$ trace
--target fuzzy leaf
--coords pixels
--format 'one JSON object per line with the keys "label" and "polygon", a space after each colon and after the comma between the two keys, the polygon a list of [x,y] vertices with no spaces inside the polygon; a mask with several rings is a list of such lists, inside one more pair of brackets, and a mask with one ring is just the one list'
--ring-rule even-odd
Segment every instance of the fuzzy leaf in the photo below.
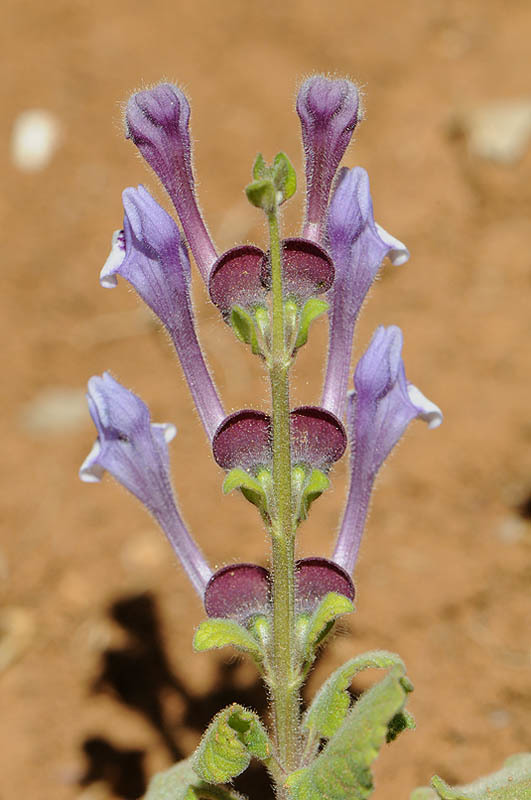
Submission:
{"label": "fuzzy leaf", "polygon": [[273,180],[275,187],[282,195],[281,203],[291,198],[294,194],[296,190],[296,173],[290,161],[284,152],[279,152],[274,159],[272,171]]}
{"label": "fuzzy leaf", "polygon": [[217,618],[212,618],[202,622],[195,633],[193,644],[195,650],[201,652],[230,645],[250,653],[257,659],[261,660],[263,655],[259,644],[245,628],[233,620]]}
{"label": "fuzzy leaf", "polygon": [[243,796],[228,787],[209,785],[199,778],[192,766],[190,758],[177,763],[167,770],[154,775],[150,781],[144,800],[244,800]]}
{"label": "fuzzy leaf", "polygon": [[416,723],[412,714],[408,711],[404,709],[397,714],[390,722],[386,739],[387,743],[394,741],[401,732],[407,729],[413,731],[416,727]]}
{"label": "fuzzy leaf", "polygon": [[369,652],[358,656],[350,660],[332,674],[320,688],[303,719],[303,726],[313,736],[321,738],[330,738],[337,732],[344,720],[350,707],[351,699],[348,688],[356,674],[367,668],[381,668],[386,669],[398,665],[404,675],[405,669],[402,659],[397,655],[383,650]]}
{"label": "fuzzy leaf", "polygon": [[335,619],[343,614],[350,613],[354,610],[354,605],[346,596],[333,592],[329,592],[322,600],[313,613],[308,623],[305,634],[304,651],[306,658],[311,658],[314,652],[329,631]]}
{"label": "fuzzy leaf", "polygon": [[307,341],[309,333],[309,329],[312,322],[328,310],[329,304],[323,299],[316,297],[311,297],[306,302],[302,310],[300,320],[298,333],[295,344],[295,348],[299,348],[304,345]]}
{"label": "fuzzy leaf", "polygon": [[228,494],[236,489],[244,487],[251,491],[255,492],[260,495],[264,494],[261,484],[251,475],[244,470],[238,467],[229,470],[222,485],[222,490],[224,494]]}
{"label": "fuzzy leaf", "polygon": [[249,764],[253,756],[265,762],[271,755],[271,746],[266,732],[257,715],[237,704],[232,704],[220,712],[214,717],[193,757],[193,767],[197,774],[204,780],[210,783],[225,783],[243,772]]}
{"label": "fuzzy leaf", "polygon": [[254,321],[249,313],[239,306],[235,305],[231,310],[230,319],[230,324],[237,338],[246,344],[250,344],[253,354],[257,354],[261,353],[258,341]]}
{"label": "fuzzy leaf", "polygon": [[329,479],[323,471],[317,469],[313,469],[301,495],[299,515],[299,519],[303,520],[307,518],[309,509],[311,505],[330,485]]}
{"label": "fuzzy leaf", "polygon": [[365,800],[373,790],[373,782],[370,767],[386,739],[390,722],[403,708],[408,693],[403,684],[403,666],[395,666],[385,678],[361,696],[341,726],[312,764],[291,774],[285,784],[292,800]]}
{"label": "fuzzy leaf", "polygon": [[[224,494],[228,494],[236,489],[240,489],[245,498],[259,509],[262,515],[267,515],[267,498],[266,493],[261,483],[251,475],[241,468],[236,467],[229,471],[222,485],[222,490]],[[267,475],[262,474],[262,478],[265,484],[267,480]],[[266,469],[261,472],[266,473]]]}
{"label": "fuzzy leaf", "polygon": [[268,173],[268,168],[263,156],[260,152],[256,157],[252,171],[254,181],[262,179],[266,177]]}
{"label": "fuzzy leaf", "polygon": [[245,190],[249,202],[256,207],[263,209],[266,213],[270,213],[274,210],[276,203],[276,190],[271,178],[257,179],[247,186]]}
{"label": "fuzzy leaf", "polygon": [[421,787],[412,793],[410,800],[531,800],[531,753],[520,753],[508,758],[501,769],[466,785],[452,787],[447,784],[439,776],[434,776],[431,781],[432,789]]}

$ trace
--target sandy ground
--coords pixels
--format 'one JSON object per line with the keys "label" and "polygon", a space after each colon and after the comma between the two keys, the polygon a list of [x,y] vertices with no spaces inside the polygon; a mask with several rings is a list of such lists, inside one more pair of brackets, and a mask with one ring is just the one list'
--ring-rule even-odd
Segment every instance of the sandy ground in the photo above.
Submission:
{"label": "sandy ground", "polygon": [[[403,269],[386,266],[360,321],[355,344],[357,358],[379,322],[403,326],[408,376],[445,411],[445,424],[433,433],[417,422],[381,475],[357,573],[358,607],[309,680],[308,697],[327,673],[357,652],[379,646],[401,652],[416,688],[410,704],[419,726],[384,751],[377,765],[375,800],[406,797],[436,771],[450,781],[466,781],[497,767],[509,754],[529,748],[529,554],[531,503],[531,430],[529,392],[531,151],[509,164],[494,163],[473,152],[454,120],[492,102],[529,100],[530,4],[525,0],[443,0],[291,2],[130,2],[6,0],[3,18],[3,195],[0,201],[4,237],[2,305],[2,538],[0,544],[0,797],[46,800],[137,798],[151,774],[192,750],[211,716],[233,698],[261,709],[265,701],[249,665],[225,653],[193,655],[189,645],[203,612],[166,543],[139,505],[111,481],[97,487],[80,484],[76,473],[93,440],[93,428],[80,398],[88,377],[107,369],[149,402],[155,420],[172,420],[180,431],[172,446],[173,471],[183,513],[213,565],[244,559],[266,563],[267,545],[254,511],[240,497],[221,498],[221,473],[213,462],[175,359],[164,336],[124,285],[112,293],[100,289],[97,278],[114,230],[121,225],[121,189],[144,181],[163,200],[163,192],[122,135],[120,104],[134,88],[166,78],[179,82],[192,98],[196,165],[203,208],[220,251],[243,240],[265,244],[262,224],[242,193],[256,152],[287,151],[300,171],[302,160],[293,98],[301,78],[318,70],[353,76],[365,87],[367,116],[344,163],[368,168],[378,222],[409,245],[412,259]],[[195,297],[201,335],[227,409],[267,405],[267,389],[260,367],[219,322],[197,279]],[[62,133],[58,150],[45,168],[28,173],[16,167],[10,155],[10,132],[18,115],[29,108],[45,108],[57,118]],[[335,470],[334,490],[315,505],[311,520],[300,529],[300,554],[329,554],[344,499],[345,464]],[[295,368],[294,403],[318,401],[327,328],[321,322]],[[258,799],[268,796],[259,773],[242,784]],[[286,214],[286,231],[298,230],[301,200]]]}

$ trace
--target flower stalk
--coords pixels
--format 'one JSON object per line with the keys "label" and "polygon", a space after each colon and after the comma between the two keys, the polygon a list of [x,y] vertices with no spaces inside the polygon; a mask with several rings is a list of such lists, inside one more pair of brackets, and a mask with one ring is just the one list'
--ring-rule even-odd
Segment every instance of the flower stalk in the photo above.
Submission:
{"label": "flower stalk", "polygon": [[297,750],[299,701],[297,683],[295,679],[295,553],[294,548],[295,536],[292,503],[290,411],[289,404],[289,371],[291,358],[286,351],[282,278],[282,263],[278,219],[278,208],[276,203],[268,215],[272,285],[272,347],[269,371],[272,401],[272,428],[274,513],[272,525],[273,631],[273,671],[271,689],[273,699],[276,741],[281,765],[288,773],[296,767]]}

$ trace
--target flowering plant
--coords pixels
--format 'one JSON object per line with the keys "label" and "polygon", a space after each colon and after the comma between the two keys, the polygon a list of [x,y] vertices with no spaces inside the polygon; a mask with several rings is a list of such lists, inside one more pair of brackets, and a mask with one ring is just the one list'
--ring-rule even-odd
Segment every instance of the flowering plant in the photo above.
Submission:
{"label": "flowering plant", "polygon": [[[402,333],[397,326],[378,327],[355,369],[352,388],[349,392],[353,331],[362,305],[385,257],[396,266],[408,261],[408,249],[375,222],[367,172],[360,167],[338,169],[361,115],[359,92],[353,82],[314,76],[304,82],[296,99],[305,153],[306,199],[302,236],[280,237],[280,208],[296,193],[296,172],[282,151],[269,164],[258,154],[246,192],[250,203],[265,213],[269,231],[268,252],[246,242],[218,255],[203,220],[195,193],[187,98],[177,87],[165,83],[133,95],[126,108],[126,133],[158,176],[173,202],[183,231],[143,186],[123,191],[124,227],[113,235],[112,250],[99,276],[102,287],[115,288],[119,276],[130,283],[168,331],[217,464],[224,470],[223,493],[237,490],[257,508],[271,540],[271,569],[248,563],[229,564],[214,572],[182,519],[171,484],[168,445],[175,434],[174,425],[152,423],[146,404],[109,374],[89,379],[87,396],[98,439],[79,472],[84,481],[98,481],[107,470],[145,505],[164,531],[205,607],[207,618],[194,634],[196,652],[230,645],[252,657],[270,692],[272,725],[269,732],[255,712],[234,703],[216,714],[194,755],[153,779],[147,797],[154,798],[237,798],[231,782],[255,757],[267,765],[279,797],[294,800],[366,798],[372,790],[371,764],[382,746],[415,724],[405,705],[412,686],[400,656],[381,650],[355,656],[327,679],[305,712],[301,712],[300,689],[337,618],[354,610],[355,588],[352,580],[376,474],[410,422],[418,417],[434,429],[442,420],[441,410],[407,380],[402,355]],[[190,294],[189,249],[224,324],[260,359],[270,378],[271,409],[243,409],[227,415],[204,358],[196,332]],[[296,558],[296,532],[316,499],[329,488],[331,468],[350,449],[350,482],[345,509],[331,557]],[[299,349],[307,343],[313,320],[328,313],[330,332],[326,370],[320,406],[290,407],[290,370]],[[352,705],[348,688],[355,674],[368,667],[384,668],[386,676]],[[433,785],[441,797],[459,797],[439,779]]]}

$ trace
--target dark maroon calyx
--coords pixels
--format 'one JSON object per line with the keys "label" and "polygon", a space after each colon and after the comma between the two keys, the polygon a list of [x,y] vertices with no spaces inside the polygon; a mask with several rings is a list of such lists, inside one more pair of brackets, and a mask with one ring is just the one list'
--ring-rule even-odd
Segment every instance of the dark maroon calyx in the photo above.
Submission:
{"label": "dark maroon calyx", "polygon": [[228,470],[238,467],[252,472],[262,466],[269,466],[271,461],[271,424],[269,416],[260,411],[252,409],[245,409],[233,413],[224,419],[213,436],[212,445],[214,459],[223,469]]}
{"label": "dark maroon calyx", "polygon": [[292,461],[294,465],[302,463],[318,469],[328,470],[334,462],[340,459],[345,451],[347,443],[347,436],[343,425],[335,415],[323,408],[314,406],[301,406],[291,411]]}
{"label": "dark maroon calyx", "polygon": [[[282,241],[282,263],[283,287],[285,296],[293,296],[301,304],[311,297],[328,291],[332,286],[335,274],[334,266],[332,260],[326,251],[314,242],[303,238],[289,238]],[[266,252],[261,264],[261,278],[263,285],[269,289],[271,288],[271,275],[270,254]]]}
{"label": "dark maroon calyx", "polygon": [[208,617],[236,619],[240,624],[244,624],[252,617],[261,614],[269,616],[271,611],[271,593],[270,576],[268,570],[261,566],[249,563],[239,563],[223,567],[213,574],[206,587],[204,597],[204,605]]}
{"label": "dark maroon calyx", "polygon": [[355,589],[352,580],[346,571],[333,561],[322,557],[310,557],[296,561],[295,585],[296,613],[312,613],[327,594],[333,592],[343,595],[353,602],[355,595]]}
{"label": "dark maroon calyx", "polygon": [[[214,459],[223,469],[228,470],[238,467],[245,470],[254,472],[261,467],[270,467],[272,462],[271,419],[267,414],[258,410],[250,409],[243,409],[228,416],[220,425],[214,435],[212,443]],[[347,445],[347,437],[343,425],[335,415],[323,408],[314,406],[302,406],[291,411],[292,461],[293,465],[302,464],[327,471],[344,453]]]}
{"label": "dark maroon calyx", "polygon": [[265,304],[267,295],[267,291],[261,280],[261,268],[265,253],[257,246],[245,244],[234,247],[221,255],[213,265],[209,278],[209,293],[212,301],[225,317],[229,316],[232,308],[236,305],[246,309]]}
{"label": "dark maroon calyx", "polygon": [[[213,574],[207,585],[204,596],[204,604],[207,615],[212,618],[231,618],[243,625],[256,615],[271,617],[272,611],[271,574],[266,568],[252,563],[238,563],[222,567]],[[295,562],[295,598],[296,614],[311,614],[327,594],[333,592],[343,595],[353,602],[355,595],[354,585],[350,577],[343,568],[331,560],[320,557],[308,557]]]}

